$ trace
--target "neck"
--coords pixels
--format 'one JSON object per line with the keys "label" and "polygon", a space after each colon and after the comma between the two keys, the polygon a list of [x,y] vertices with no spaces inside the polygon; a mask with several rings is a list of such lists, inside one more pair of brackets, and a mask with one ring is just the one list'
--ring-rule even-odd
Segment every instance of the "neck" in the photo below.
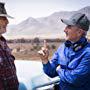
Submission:
{"label": "neck", "polygon": [[80,37],[74,40],[71,40],[72,43],[74,43],[78,41],[82,38],[84,37]]}

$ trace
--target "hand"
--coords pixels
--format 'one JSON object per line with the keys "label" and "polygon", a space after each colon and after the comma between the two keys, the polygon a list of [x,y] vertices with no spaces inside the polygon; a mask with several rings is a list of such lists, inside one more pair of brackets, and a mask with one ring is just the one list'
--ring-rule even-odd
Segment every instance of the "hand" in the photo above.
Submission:
{"label": "hand", "polygon": [[40,51],[38,51],[38,53],[43,63],[46,64],[48,61],[49,52],[48,47],[46,40],[44,40],[44,44]]}

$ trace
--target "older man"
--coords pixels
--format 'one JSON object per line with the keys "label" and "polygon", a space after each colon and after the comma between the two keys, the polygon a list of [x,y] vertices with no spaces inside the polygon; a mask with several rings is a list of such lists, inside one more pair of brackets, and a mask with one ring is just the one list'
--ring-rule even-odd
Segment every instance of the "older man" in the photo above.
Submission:
{"label": "older man", "polygon": [[6,28],[8,23],[9,23],[7,17],[12,18],[11,16],[7,15],[6,11],[4,7],[4,3],[0,2],[0,90],[18,90],[18,86],[19,86],[18,80],[16,74],[16,69],[14,63],[15,58],[14,57],[11,53],[11,51],[7,45],[5,38],[1,35],[6,32]]}
{"label": "older man", "polygon": [[40,57],[42,61],[43,65],[44,72],[49,76],[52,77],[58,76],[60,77],[60,81],[59,88],[58,90],[90,90],[90,45],[87,40],[86,37],[87,32],[89,29],[89,25],[90,23],[86,15],[81,13],[75,13],[71,18],[67,20],[65,19],[61,19],[61,21],[67,25],[64,30],[64,31],[66,35],[66,40],[64,44],[60,46],[54,54],[51,60],[48,60],[49,53],[48,52],[47,45],[45,44],[43,48],[39,52]]}

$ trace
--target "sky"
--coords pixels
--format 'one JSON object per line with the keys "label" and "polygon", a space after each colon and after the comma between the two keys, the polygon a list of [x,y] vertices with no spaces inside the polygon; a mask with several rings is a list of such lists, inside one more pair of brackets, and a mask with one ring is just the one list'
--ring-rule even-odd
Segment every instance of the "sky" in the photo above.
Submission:
{"label": "sky", "polygon": [[5,7],[7,11],[8,14],[14,17],[14,19],[9,19],[9,24],[17,24],[30,17],[37,18],[42,17],[46,17],[54,13],[54,12],[67,11],[75,11],[87,6],[90,6],[90,0],[0,0],[1,2],[5,2]]}

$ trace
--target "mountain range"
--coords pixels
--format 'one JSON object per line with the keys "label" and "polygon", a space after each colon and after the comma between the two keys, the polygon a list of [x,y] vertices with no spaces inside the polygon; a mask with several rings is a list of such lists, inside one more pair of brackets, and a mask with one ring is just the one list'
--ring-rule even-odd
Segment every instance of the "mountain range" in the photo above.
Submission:
{"label": "mountain range", "polygon": [[65,35],[63,31],[65,26],[61,21],[62,18],[68,19],[69,18],[74,14],[78,12],[83,13],[85,13],[89,19],[90,21],[90,6],[86,6],[88,7],[85,7],[77,11],[64,11],[56,12],[52,14],[51,15],[46,17],[36,18],[30,17],[20,23],[16,25],[12,25],[8,26],[8,30],[6,34],[5,33],[5,37],[9,38],[7,39],[11,39],[26,38],[36,38],[34,37],[43,38],[62,38],[62,40],[65,36]]}

